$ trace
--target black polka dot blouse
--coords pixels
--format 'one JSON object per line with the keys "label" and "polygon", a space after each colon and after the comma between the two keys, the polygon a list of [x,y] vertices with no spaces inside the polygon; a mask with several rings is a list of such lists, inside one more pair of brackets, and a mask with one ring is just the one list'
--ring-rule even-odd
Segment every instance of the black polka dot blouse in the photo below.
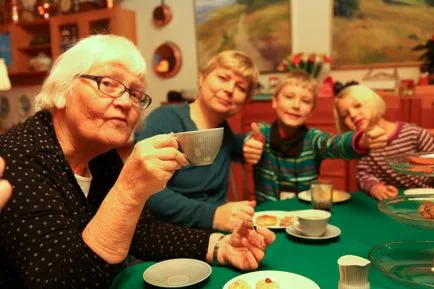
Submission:
{"label": "black polka dot blouse", "polygon": [[[114,277],[126,264],[110,265],[94,253],[83,241],[81,235],[84,228],[92,218],[105,196],[113,185],[119,174],[122,167],[122,162],[114,150],[95,158],[89,165],[93,177],[88,197],[85,197],[75,178],[72,170],[65,158],[55,135],[50,112],[44,111],[33,115],[24,123],[0,136],[0,154],[6,161],[7,165],[4,175],[14,187],[14,195],[0,215],[0,288],[107,288]],[[130,250],[131,254],[143,260],[156,260],[183,257],[205,259],[210,232],[191,228],[186,228],[164,223],[152,217],[148,212],[144,210],[137,226]]]}

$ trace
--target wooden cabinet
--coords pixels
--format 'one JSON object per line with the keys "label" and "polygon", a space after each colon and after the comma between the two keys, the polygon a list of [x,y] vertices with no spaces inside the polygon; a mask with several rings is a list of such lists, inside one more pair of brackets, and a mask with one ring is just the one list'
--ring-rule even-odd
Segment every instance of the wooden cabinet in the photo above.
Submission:
{"label": "wooden cabinet", "polygon": [[[111,9],[101,9],[53,17],[47,20],[38,19],[33,21],[14,24],[0,25],[0,34],[7,35],[10,41],[10,56],[11,63],[8,67],[8,71],[13,85],[18,85],[41,84],[47,73],[32,70],[29,66],[29,60],[41,53],[43,53],[55,60],[58,56],[80,39],[93,34],[108,33],[122,35],[137,43],[137,37],[135,17],[135,12],[130,10],[123,9],[119,6]],[[33,44],[37,38],[44,38],[50,41],[43,44]]]}
{"label": "wooden cabinet", "polygon": [[[135,16],[135,12],[117,7],[112,9],[102,9],[81,13],[71,14],[58,17],[54,17],[50,19],[50,32],[52,44],[52,51],[54,58],[58,56],[71,46],[79,39],[95,34],[113,34],[125,36],[130,39],[135,43],[137,43]],[[76,37],[71,37],[69,33],[71,32],[76,34]]]}

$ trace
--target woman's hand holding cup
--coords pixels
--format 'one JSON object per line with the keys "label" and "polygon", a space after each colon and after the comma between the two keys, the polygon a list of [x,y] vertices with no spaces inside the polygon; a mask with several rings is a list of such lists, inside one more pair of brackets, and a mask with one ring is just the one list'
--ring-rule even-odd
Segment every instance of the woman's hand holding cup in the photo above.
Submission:
{"label": "woman's hand holding cup", "polygon": [[163,190],[175,171],[187,165],[188,161],[184,154],[178,150],[178,142],[173,134],[165,134],[148,138],[141,141],[136,144],[131,154],[126,161],[119,177],[115,185],[120,188],[125,192],[129,192],[131,197],[140,202],[145,200],[152,195]]}

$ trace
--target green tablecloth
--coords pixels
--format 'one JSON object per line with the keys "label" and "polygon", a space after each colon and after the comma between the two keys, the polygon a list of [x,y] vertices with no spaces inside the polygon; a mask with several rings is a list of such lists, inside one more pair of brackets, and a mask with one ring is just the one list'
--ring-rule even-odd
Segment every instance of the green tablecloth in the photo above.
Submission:
{"label": "green tablecloth", "polygon": [[[276,241],[267,249],[266,256],[260,266],[259,270],[280,270],[303,275],[313,280],[323,289],[333,289],[337,288],[339,276],[337,260],[340,256],[350,254],[368,258],[369,251],[375,246],[384,242],[408,240],[434,240],[434,231],[429,231],[402,224],[381,212],[377,207],[377,202],[362,193],[354,193],[349,201],[334,206],[332,210],[332,217],[329,223],[341,228],[342,233],[339,238],[325,242],[307,242],[290,237],[285,231],[277,231]],[[128,289],[135,288],[154,288],[144,282],[142,276],[145,269],[155,262],[144,262],[126,269],[120,273],[112,283],[111,289],[120,288]],[[232,278],[243,273],[233,269],[225,267],[213,266],[213,271],[209,279],[193,288],[221,289],[226,282]],[[372,265],[369,276],[371,289],[405,289],[409,287],[404,284],[399,283],[383,275]],[[282,201],[265,203],[257,207],[257,211],[272,210],[287,210],[308,209],[310,204],[294,199]]]}

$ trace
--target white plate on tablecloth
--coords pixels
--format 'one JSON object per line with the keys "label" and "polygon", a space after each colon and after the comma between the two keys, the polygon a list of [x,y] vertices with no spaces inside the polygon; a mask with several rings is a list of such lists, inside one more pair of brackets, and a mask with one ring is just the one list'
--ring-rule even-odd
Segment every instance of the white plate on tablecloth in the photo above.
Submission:
{"label": "white plate on tablecloth", "polygon": [[[256,212],[253,217],[253,221],[254,225],[261,226],[271,229],[284,229],[288,226],[284,226],[280,225],[280,220],[285,217],[296,217],[300,211],[299,210],[293,211],[287,211],[271,210],[267,210],[269,211],[264,211]],[[266,215],[273,216],[277,218],[277,223],[274,225],[270,225],[266,226],[259,224],[257,224],[256,219],[261,216],[263,216]]]}
{"label": "white plate on tablecloth", "polygon": [[232,283],[239,279],[244,280],[252,289],[256,288],[256,284],[260,281],[269,278],[273,281],[278,283],[281,289],[299,288],[302,289],[321,289],[315,282],[308,278],[298,274],[288,272],[280,271],[269,270],[267,271],[257,271],[248,273],[235,277],[230,280],[224,285],[223,289],[229,289]]}
{"label": "white plate on tablecloth", "polygon": [[212,270],[210,265],[200,260],[184,258],[180,258],[178,259],[172,259],[159,262],[147,268],[143,273],[143,277],[146,282],[152,285],[165,288],[179,288],[194,285],[204,280],[210,276]]}
{"label": "white plate on tablecloth", "polygon": [[408,189],[403,192],[404,195],[421,195],[430,194],[434,194],[434,188],[411,188],[413,189]]}
{"label": "white plate on tablecloth", "polygon": [[[351,198],[351,194],[348,193],[343,191],[337,190],[333,190],[333,203],[337,203],[344,202],[350,199]],[[310,190],[306,190],[299,193],[298,196],[299,199],[307,202],[311,202],[311,194]]]}

